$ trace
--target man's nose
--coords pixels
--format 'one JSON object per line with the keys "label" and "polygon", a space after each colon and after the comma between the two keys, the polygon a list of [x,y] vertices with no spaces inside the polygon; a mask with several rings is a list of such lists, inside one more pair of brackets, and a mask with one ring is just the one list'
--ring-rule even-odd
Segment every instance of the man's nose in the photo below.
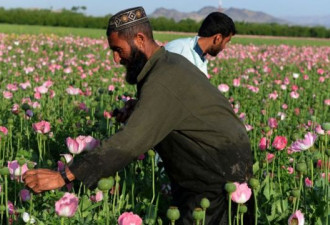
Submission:
{"label": "man's nose", "polygon": [[113,57],[116,64],[119,64],[121,59],[121,58],[118,53],[119,52],[113,52]]}

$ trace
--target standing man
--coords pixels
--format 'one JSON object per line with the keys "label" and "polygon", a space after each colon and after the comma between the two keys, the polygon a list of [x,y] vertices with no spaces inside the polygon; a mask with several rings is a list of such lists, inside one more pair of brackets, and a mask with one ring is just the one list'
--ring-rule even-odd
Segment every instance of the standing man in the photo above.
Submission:
{"label": "standing man", "polygon": [[191,62],[195,65],[206,75],[208,75],[207,68],[208,60],[204,57],[208,54],[212,56],[216,56],[220,52],[226,47],[226,45],[236,33],[235,25],[232,19],[226,15],[220,12],[213,12],[206,17],[202,23],[197,36],[190,38],[185,38],[177,39],[167,43],[165,46],[165,49],[171,52],[179,54],[187,58]]}
{"label": "standing man", "polygon": [[127,69],[126,81],[131,84],[137,85],[138,97],[136,104],[123,129],[118,132],[108,139],[102,142],[101,147],[91,152],[87,152],[80,160],[76,160],[64,170],[60,172],[44,169],[30,170],[24,174],[24,180],[26,185],[38,193],[44,191],[58,188],[75,179],[82,181],[88,188],[97,183],[99,179],[113,175],[152,147],[158,152],[164,163],[166,171],[172,183],[174,204],[178,206],[181,213],[179,224],[189,225],[193,224],[192,215],[194,208],[198,207],[202,198],[207,197],[211,203],[206,216],[206,225],[226,224],[227,218],[227,203],[224,188],[225,183],[229,181],[245,182],[252,174],[252,158],[249,140],[244,126],[236,116],[226,98],[211,84],[201,71],[182,56],[168,52],[154,41],[151,26],[143,8],[138,7],[121,11],[110,18],[107,33],[109,45],[113,53],[114,61],[123,65]]}

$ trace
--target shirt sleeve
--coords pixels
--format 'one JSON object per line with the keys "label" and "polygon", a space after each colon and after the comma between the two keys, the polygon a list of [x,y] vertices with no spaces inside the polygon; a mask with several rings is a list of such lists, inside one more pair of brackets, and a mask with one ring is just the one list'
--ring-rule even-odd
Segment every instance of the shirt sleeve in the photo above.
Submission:
{"label": "shirt sleeve", "polygon": [[169,89],[163,85],[153,82],[152,87],[145,84],[146,87],[143,87],[140,98],[134,110],[123,129],[101,143],[101,147],[91,152],[86,153],[81,159],[72,163],[69,167],[71,171],[77,179],[81,181],[88,187],[93,186],[101,178],[113,175],[139,156],[144,153],[157,144],[173,130],[187,115],[187,111],[176,95]]}

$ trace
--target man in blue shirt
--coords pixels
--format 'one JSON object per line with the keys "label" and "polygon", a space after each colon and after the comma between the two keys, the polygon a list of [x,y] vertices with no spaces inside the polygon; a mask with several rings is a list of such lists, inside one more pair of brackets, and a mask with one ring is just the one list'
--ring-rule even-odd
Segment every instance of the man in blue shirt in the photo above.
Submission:
{"label": "man in blue shirt", "polygon": [[191,62],[195,65],[206,75],[208,75],[207,69],[207,65],[208,61],[205,57],[207,53],[212,56],[216,56],[219,52],[223,50],[228,42],[230,42],[232,36],[236,34],[236,30],[235,25],[232,19],[226,15],[220,12],[213,12],[206,17],[201,25],[197,36],[190,38],[183,38],[175,40],[169,42],[165,45],[165,49],[171,52],[179,54],[187,58]]}

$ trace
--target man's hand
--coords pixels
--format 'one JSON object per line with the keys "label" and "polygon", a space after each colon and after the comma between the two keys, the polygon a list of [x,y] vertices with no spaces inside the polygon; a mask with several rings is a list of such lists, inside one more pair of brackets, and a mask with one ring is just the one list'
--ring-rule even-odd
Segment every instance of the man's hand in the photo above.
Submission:
{"label": "man's hand", "polygon": [[115,110],[113,116],[115,116],[117,121],[122,123],[126,122],[126,121],[130,116],[133,111],[136,104],[138,100],[134,99],[131,99],[126,102],[124,107],[120,109]]}
{"label": "man's hand", "polygon": [[26,186],[27,186],[31,189],[36,193],[40,193],[44,191],[58,189],[56,188],[60,188],[65,185],[65,183],[59,172],[47,169],[37,169],[35,170],[28,170],[28,171],[24,173],[23,178],[24,181]]}

